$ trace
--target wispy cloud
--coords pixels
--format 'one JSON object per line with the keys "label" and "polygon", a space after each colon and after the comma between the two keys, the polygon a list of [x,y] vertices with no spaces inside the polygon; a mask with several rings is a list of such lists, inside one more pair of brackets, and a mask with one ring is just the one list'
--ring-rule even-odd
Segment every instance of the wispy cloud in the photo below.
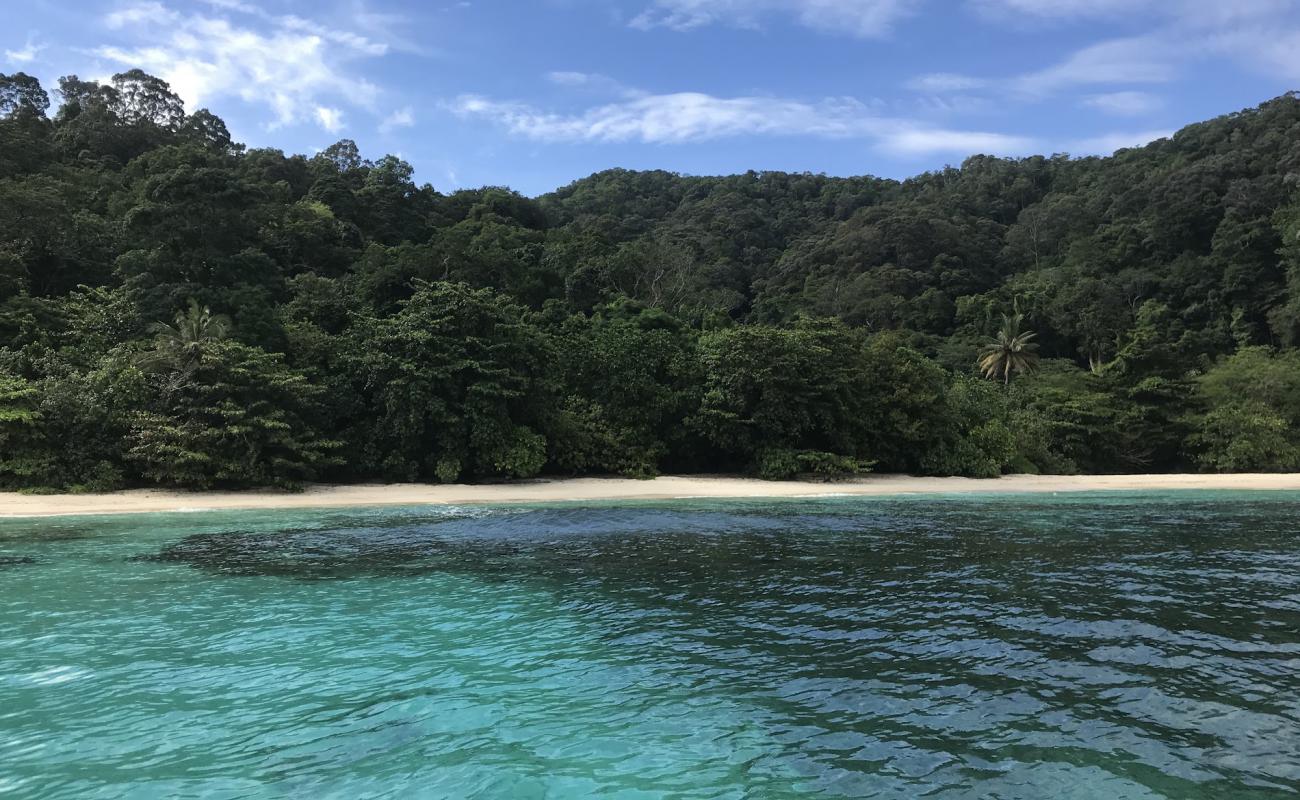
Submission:
{"label": "wispy cloud", "polygon": [[[116,35],[134,40],[124,44],[106,44],[92,50],[97,56],[128,67],[140,67],[167,80],[191,108],[229,95],[272,110],[271,128],[311,121],[333,134],[342,129],[345,119],[339,103],[372,110],[379,88],[351,74],[350,61],[384,54],[386,46],[361,35],[329,28],[296,16],[273,16],[240,0],[208,0],[212,14],[182,12],[158,2],[135,2],[119,7],[104,17],[105,26]],[[245,15],[260,23],[254,28],[222,13]]]}
{"label": "wispy cloud", "polygon": [[1162,109],[1164,103],[1160,97],[1146,92],[1134,91],[1117,92],[1089,95],[1082,100],[1082,105],[1116,116],[1138,116]]}
{"label": "wispy cloud", "polygon": [[860,102],[851,100],[825,101],[815,104],[773,98],[753,97],[721,98],[693,91],[659,95],[646,95],[624,102],[609,104],[571,115],[543,112],[522,103],[500,102],[473,95],[461,96],[452,107],[459,115],[485,117],[505,126],[514,134],[545,141],[639,141],[649,143],[679,143],[742,135],[810,135],[843,137],[858,134],[877,122]]}
{"label": "wispy cloud", "polygon": [[1276,16],[1294,8],[1293,0],[1228,0],[1224,2],[1209,0],[970,0],[970,6],[996,20],[1068,22],[1103,19],[1161,18],[1202,25],[1212,25],[1252,18]]}
{"label": "wispy cloud", "polygon": [[[917,78],[907,84],[911,89],[935,92],[965,91],[975,87],[1037,99],[1081,87],[1120,86],[1167,83],[1179,79],[1190,62],[1208,59],[1225,59],[1290,79],[1300,79],[1300,26],[1294,0],[1237,0],[1221,3],[1193,0],[971,0],[974,8],[1012,20],[1031,18],[1060,22],[1111,17],[1144,26],[1145,34],[1105,39],[1077,49],[1052,65],[1003,77],[942,74]],[[1137,113],[1138,93],[1111,92],[1112,105],[1102,98],[1095,107],[1115,113]]]}
{"label": "wispy cloud", "polygon": [[902,155],[959,154],[1026,155],[1041,149],[1039,141],[1031,137],[983,132],[901,126],[898,130],[887,133],[881,137],[880,143],[884,149]]}
{"label": "wispy cloud", "polygon": [[[979,12],[996,19],[1009,19],[1021,22],[1028,20],[1072,20],[1113,17],[1148,13],[1160,0],[971,0],[970,5]],[[1167,5],[1175,5],[1178,0],[1161,0]]]}
{"label": "wispy cloud", "polygon": [[415,121],[413,110],[410,105],[392,112],[383,119],[379,126],[380,133],[388,133],[400,128],[405,128],[412,127]]}
{"label": "wispy cloud", "polygon": [[642,29],[665,28],[682,31],[718,24],[747,28],[759,28],[764,17],[771,15],[793,17],[803,26],[820,31],[866,38],[882,36],[890,31],[894,24],[911,13],[919,4],[919,0],[656,0],[651,6],[632,19],[631,26]]}
{"label": "wispy cloud", "polygon": [[315,117],[322,128],[331,133],[336,133],[343,129],[343,112],[336,108],[323,106],[316,106],[313,111]]}
{"label": "wispy cloud", "polygon": [[363,35],[350,31],[335,29],[295,15],[274,15],[255,5],[237,0],[206,0],[207,4],[215,8],[242,13],[256,17],[285,30],[315,35],[331,42],[351,48],[367,55],[379,56],[387,53],[389,48],[387,43],[373,40]]}
{"label": "wispy cloud", "polygon": [[47,45],[36,42],[34,35],[27,37],[25,45],[21,48],[16,50],[6,49],[4,52],[6,58],[9,62],[22,65],[29,64],[37,59],[41,51],[45,49]]}
{"label": "wispy cloud", "polygon": [[588,85],[595,78],[601,77],[587,73],[572,71],[551,71],[546,74],[546,79],[551,82],[559,85],[572,86],[581,86]]}
{"label": "wispy cloud", "polygon": [[985,79],[966,75],[951,73],[932,73],[915,77],[907,82],[906,87],[917,91],[932,92],[943,92],[966,91],[983,88],[988,85],[989,81]]}
{"label": "wispy cloud", "polygon": [[1108,155],[1119,149],[1139,146],[1173,134],[1167,130],[1118,131],[1086,138],[1051,140],[1033,136],[939,126],[917,119],[885,114],[879,104],[868,104],[852,98],[830,98],[815,102],[767,96],[719,97],[703,93],[685,92],[668,94],[637,93],[634,97],[569,113],[546,111],[525,103],[502,101],[476,95],[463,95],[446,106],[461,118],[486,120],[519,137],[545,143],[636,143],[662,145],[685,145],[719,139],[749,137],[797,137],[834,140],[856,140],[899,158],[962,157],[974,154],[1021,156],[1037,153],[1066,152],[1076,155]]}
{"label": "wispy cloud", "polygon": [[1077,50],[1056,63],[1042,68],[1007,77],[993,77],[946,73],[937,73],[918,76],[905,83],[906,88],[921,92],[941,94],[982,90],[997,94],[1016,95],[1021,99],[1040,99],[1065,90],[1081,87],[1164,83],[1173,80],[1177,74],[1176,64],[1181,56],[1171,42],[1159,36],[1152,35],[1103,41]]}
{"label": "wispy cloud", "polygon": [[1117,132],[1076,140],[1068,144],[1063,150],[1074,155],[1110,155],[1119,149],[1139,147],[1160,139],[1172,136],[1174,131],[1164,130],[1149,130],[1133,132]]}
{"label": "wispy cloud", "polygon": [[916,121],[880,116],[868,105],[851,98],[832,98],[816,102],[757,96],[725,98],[702,93],[686,92],[660,95],[646,95],[569,114],[542,111],[526,104],[498,101],[475,95],[460,96],[449,108],[461,117],[487,119],[515,135],[543,142],[637,142],[653,144],[684,144],[732,137],[779,136],[836,139],[862,139],[890,151],[906,155],[983,152],[997,154],[1018,154],[1032,151],[1036,143],[1029,138],[996,133],[935,128]]}
{"label": "wispy cloud", "polygon": [[544,76],[548,82],[558,86],[594,94],[601,94],[614,96],[631,97],[639,96],[643,93],[629,87],[617,80],[603,74],[574,71],[551,71]]}
{"label": "wispy cloud", "polygon": [[1175,44],[1161,36],[1152,35],[1104,41],[1079,50],[1052,66],[1016,77],[1009,82],[1010,88],[1029,94],[1044,95],[1075,86],[1163,83],[1172,80],[1177,74],[1176,63],[1182,56]]}

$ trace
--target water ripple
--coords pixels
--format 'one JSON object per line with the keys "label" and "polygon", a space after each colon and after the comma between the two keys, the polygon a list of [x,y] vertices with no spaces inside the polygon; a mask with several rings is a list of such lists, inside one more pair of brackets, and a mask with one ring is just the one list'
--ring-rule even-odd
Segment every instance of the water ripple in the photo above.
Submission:
{"label": "water ripple", "polygon": [[487,797],[1280,798],[1300,795],[1300,541],[1294,522],[1300,499],[1116,498],[1110,499],[858,500],[732,504],[685,502],[623,506],[206,514],[0,523],[0,795],[21,798],[166,797]]}

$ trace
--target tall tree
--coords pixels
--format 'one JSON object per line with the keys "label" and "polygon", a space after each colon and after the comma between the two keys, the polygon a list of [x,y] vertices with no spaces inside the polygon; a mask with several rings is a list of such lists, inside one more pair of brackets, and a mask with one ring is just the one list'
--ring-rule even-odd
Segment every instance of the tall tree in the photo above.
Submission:
{"label": "tall tree", "polygon": [[1037,347],[1032,341],[1036,334],[1034,332],[1021,330],[1023,315],[1016,313],[1012,315],[1004,315],[1002,327],[997,333],[993,341],[987,344],[981,354],[979,364],[986,378],[992,379],[1000,376],[1004,384],[1009,383],[1012,373],[1023,374],[1033,370],[1038,362]]}
{"label": "tall tree", "polygon": [[0,117],[10,117],[23,113],[44,117],[50,104],[48,95],[37,79],[21,71],[10,75],[0,73]]}

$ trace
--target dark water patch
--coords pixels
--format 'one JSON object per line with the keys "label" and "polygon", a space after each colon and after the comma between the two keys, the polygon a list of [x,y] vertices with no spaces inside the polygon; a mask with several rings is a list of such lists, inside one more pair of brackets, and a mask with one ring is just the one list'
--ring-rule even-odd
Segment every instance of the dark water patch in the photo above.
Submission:
{"label": "dark water patch", "polygon": [[197,534],[164,546],[157,554],[141,557],[140,560],[183,564],[225,575],[289,577],[307,579],[343,578],[387,574],[415,575],[438,569],[450,569],[472,563],[487,573],[498,560],[519,554],[519,548],[511,542],[456,542],[437,536],[427,527],[412,529],[373,529],[214,533]]}
{"label": "dark water patch", "polygon": [[100,530],[97,526],[85,524],[51,523],[33,520],[23,520],[20,525],[10,522],[0,527],[0,544],[13,544],[74,541],[90,539],[100,535]]}
{"label": "dark water patch", "polygon": [[[957,504],[936,508],[895,503],[874,506],[825,504],[814,515],[795,505],[760,506],[746,511],[675,511],[658,508],[580,508],[517,510],[433,518],[300,529],[197,533],[164,545],[152,558],[225,574],[315,578],[389,574],[418,574],[441,570],[522,577],[561,576],[636,580],[651,577],[669,580],[752,579],[767,572],[806,577],[825,576],[834,583],[852,584],[854,579],[905,580],[907,571],[924,570],[928,582],[961,581],[964,588],[978,587],[986,570],[1002,582],[1013,576],[1050,583],[1054,576],[1073,576],[1079,569],[1123,559],[1127,569],[1140,574],[1145,560],[1191,562],[1206,556],[1205,569],[1217,568],[1216,551],[1247,552],[1263,563],[1281,540],[1289,546],[1292,530],[1255,519],[1256,512],[1218,518],[1208,531],[1196,522],[1195,509],[1163,513],[1144,508],[1089,511],[1074,504],[1036,504],[1008,516],[1006,507]],[[1136,602],[1158,603],[1171,596],[1166,592],[1143,595],[1134,582],[1118,587]],[[1274,568],[1286,569],[1291,555],[1285,551]]]}
{"label": "dark water patch", "polygon": [[0,554],[0,569],[8,567],[13,567],[29,565],[33,565],[37,563],[36,559],[28,556],[13,556]]}

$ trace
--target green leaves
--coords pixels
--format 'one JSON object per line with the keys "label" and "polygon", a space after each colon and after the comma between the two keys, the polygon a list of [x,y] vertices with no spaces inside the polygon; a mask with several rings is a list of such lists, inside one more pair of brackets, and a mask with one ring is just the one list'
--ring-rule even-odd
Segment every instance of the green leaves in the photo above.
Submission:
{"label": "green leaves", "polygon": [[1012,373],[1023,374],[1030,371],[1036,366],[1038,359],[1036,351],[1037,347],[1031,340],[1037,335],[1033,332],[1021,330],[1024,315],[1017,313],[1013,315],[1003,315],[1003,323],[994,340],[986,346],[981,353],[979,365],[986,378],[1001,378],[1004,384],[1009,383]]}
{"label": "green leaves", "polygon": [[1193,417],[1195,429],[1186,442],[1198,465],[1214,471],[1251,471],[1274,472],[1300,470],[1300,355],[1293,351],[1277,353],[1267,348],[1245,348],[1218,363],[1198,380],[1199,396],[1207,410]]}
{"label": "green leaves", "polygon": [[547,376],[550,354],[543,334],[524,320],[522,310],[491,292],[453,283],[422,283],[394,317],[361,320],[351,331],[342,366],[354,377],[353,387],[368,413],[354,422],[346,432],[357,469],[393,479],[453,480],[533,476],[544,465],[546,444],[539,431],[549,407],[551,389]]}
{"label": "green leaves", "polygon": [[328,468],[338,463],[335,453],[339,445],[319,426],[321,390],[309,382],[304,374],[287,367],[280,356],[226,340],[208,340],[201,360],[183,363],[185,380],[177,381],[175,372],[156,373],[148,408],[137,411],[131,418],[127,456],[145,478],[157,483],[194,488],[271,485],[290,487],[318,478]]}
{"label": "green leaves", "polygon": [[695,336],[671,315],[630,302],[601,306],[594,317],[574,316],[565,321],[554,339],[556,351],[555,367],[562,376],[564,399],[560,412],[551,423],[552,456],[558,469],[576,472],[600,471],[646,478],[659,472],[673,455],[681,463],[687,460],[694,445],[684,423],[697,406],[700,370],[695,351]]}
{"label": "green leaves", "polygon": [[1242,401],[1214,409],[1204,416],[1188,443],[1197,452],[1196,461],[1210,471],[1228,472],[1290,472],[1300,470],[1300,434],[1289,421],[1261,402]]}
{"label": "green leaves", "polygon": [[[817,451],[859,462],[871,459],[869,430],[865,423],[874,391],[867,381],[862,337],[837,323],[805,323],[791,330],[754,326],[733,328],[704,335],[699,343],[705,380],[699,410],[689,423],[735,465],[775,475],[799,464],[798,451]],[[773,451],[794,451],[793,455],[778,455]]]}
{"label": "green leaves", "polygon": [[347,139],[309,158],[234,144],[222,120],[201,109],[190,116],[165,81],[133,69],[103,84],[65,76],[53,121],[46,92],[30,75],[0,75],[0,482],[14,486],[105,488],[141,482],[189,486],[289,485],[313,479],[488,480],[545,474],[744,470],[770,477],[883,470],[990,476],[1016,470],[1291,469],[1300,421],[1295,349],[1300,340],[1300,209],[1292,181],[1300,98],[1290,95],[1110,159],[980,157],[905,181],[758,171],[718,178],[610,169],[535,199],[498,186],[439,194],[397,156],[368,159]]}
{"label": "green leaves", "polygon": [[34,441],[38,435],[37,426],[41,416],[36,409],[37,391],[28,381],[0,373],[0,485],[8,487],[23,487],[39,483],[47,469],[48,458],[44,457],[34,445]]}

